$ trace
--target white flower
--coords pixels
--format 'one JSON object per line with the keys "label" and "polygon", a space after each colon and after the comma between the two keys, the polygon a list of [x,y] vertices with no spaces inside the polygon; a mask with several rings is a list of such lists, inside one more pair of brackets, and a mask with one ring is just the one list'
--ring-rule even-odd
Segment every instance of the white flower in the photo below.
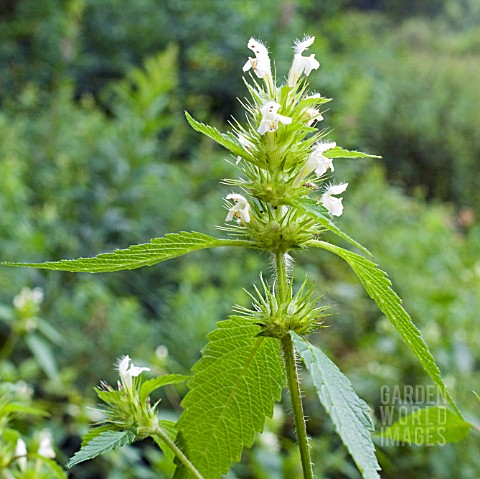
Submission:
{"label": "white flower", "polygon": [[254,146],[252,142],[245,137],[245,136],[241,134],[237,134],[237,137],[239,142],[246,151],[249,152],[253,147]]}
{"label": "white flower", "polygon": [[303,117],[306,121],[308,126],[309,126],[315,121],[321,121],[324,119],[322,115],[318,109],[311,107],[306,110],[304,115]]}
{"label": "white flower", "polygon": [[271,68],[270,61],[267,48],[260,41],[256,40],[252,37],[247,44],[248,48],[252,50],[255,54],[255,58],[250,57],[243,67],[243,71],[246,72],[252,68],[256,75],[260,78],[264,78],[266,75],[271,76]]}
{"label": "white flower", "polygon": [[314,151],[312,152],[306,165],[306,169],[309,173],[314,170],[317,177],[323,176],[329,168],[333,173],[334,169],[332,159],[328,158],[323,155],[326,151],[335,147],[337,143],[333,142],[327,143],[318,143]]}
{"label": "white flower", "polygon": [[128,355],[124,356],[118,364],[117,368],[119,372],[122,385],[126,389],[132,389],[132,378],[140,375],[144,371],[150,371],[150,368],[138,367],[134,367],[133,362],[129,368],[130,360]]}
{"label": "white flower", "polygon": [[342,198],[337,198],[331,195],[337,195],[343,193],[346,189],[349,183],[343,183],[336,185],[332,185],[328,187],[320,199],[320,201],[325,208],[327,209],[331,216],[340,216],[343,211]]}
{"label": "white flower", "polygon": [[43,430],[40,434],[38,453],[40,455],[47,458],[55,458],[55,452],[52,446],[53,442],[52,436],[50,430]]}
{"label": "white flower", "polygon": [[228,214],[225,221],[230,221],[234,219],[234,218],[242,222],[246,223],[250,222],[250,206],[246,198],[239,194],[232,193],[225,198],[228,200],[233,200],[234,204],[229,210]]}
{"label": "white flower", "polygon": [[260,110],[262,114],[262,119],[259,127],[257,131],[261,134],[265,134],[267,132],[274,132],[278,127],[278,122],[281,122],[283,124],[289,124],[292,122],[292,118],[281,115],[277,113],[281,105],[275,102],[271,101],[265,104]]}
{"label": "white flower", "polygon": [[320,65],[313,54],[307,57],[302,56],[302,53],[306,50],[313,44],[315,37],[305,37],[303,41],[296,40],[294,48],[295,53],[292,65],[289,74],[288,85],[294,87],[298,79],[303,73],[308,76],[313,69],[318,69]]}
{"label": "white flower", "polygon": [[19,468],[23,471],[25,471],[27,467],[27,459],[26,457],[27,453],[27,449],[26,444],[23,440],[19,438],[17,441],[15,451],[15,456],[18,457],[18,462]]}
{"label": "white flower", "polygon": [[13,302],[14,305],[17,310],[24,309],[27,304],[32,304],[36,305],[40,304],[43,300],[43,290],[39,287],[32,289],[26,287],[21,290],[19,294],[14,297]]}

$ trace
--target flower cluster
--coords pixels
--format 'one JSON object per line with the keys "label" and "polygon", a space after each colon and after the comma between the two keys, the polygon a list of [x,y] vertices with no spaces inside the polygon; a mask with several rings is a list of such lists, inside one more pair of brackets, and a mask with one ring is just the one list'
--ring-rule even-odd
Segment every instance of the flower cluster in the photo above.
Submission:
{"label": "flower cluster", "polygon": [[152,430],[157,424],[157,419],[155,410],[155,406],[151,406],[148,397],[142,394],[142,387],[144,383],[140,376],[145,371],[150,371],[150,368],[135,366],[128,355],[119,359],[116,366],[119,374],[119,379],[117,382],[117,390],[104,381],[101,382],[100,387],[96,388],[97,395],[105,403],[102,412],[105,417],[105,422],[111,424],[120,429],[136,430],[139,437],[148,436],[148,431]]}
{"label": "flower cluster", "polygon": [[294,43],[294,56],[285,85],[277,87],[274,82],[268,48],[260,41],[251,37],[247,46],[256,55],[249,58],[243,67],[243,72],[252,72],[253,84],[246,83],[252,99],[245,103],[248,117],[247,127],[235,122],[234,134],[240,148],[235,150],[238,166],[245,178],[237,180],[224,180],[228,184],[241,187],[247,195],[232,193],[226,197],[228,208],[226,222],[236,221],[236,226],[225,228],[230,231],[247,234],[265,249],[280,251],[297,248],[320,233],[325,224],[331,225],[331,218],[340,216],[343,211],[342,197],[337,197],[347,189],[347,183],[335,184],[324,184],[329,172],[334,172],[333,159],[342,156],[346,151],[324,138],[326,132],[315,129],[315,125],[323,120],[322,105],[330,100],[317,93],[308,93],[307,88],[307,77],[321,66],[313,54],[304,54],[314,43],[314,37],[306,37]]}

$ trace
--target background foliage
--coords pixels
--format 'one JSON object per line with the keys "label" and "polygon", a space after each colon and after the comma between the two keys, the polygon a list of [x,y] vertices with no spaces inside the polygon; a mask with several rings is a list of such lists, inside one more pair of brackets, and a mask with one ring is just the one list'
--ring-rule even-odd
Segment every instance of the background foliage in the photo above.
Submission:
{"label": "background foliage", "polygon": [[[342,228],[369,248],[390,277],[433,351],[462,408],[478,421],[478,403],[470,390],[479,390],[478,369],[480,343],[476,331],[480,298],[478,159],[480,154],[479,117],[476,107],[480,93],[480,10],[475,0],[406,2],[381,0],[213,1],[25,0],[2,2],[0,9],[0,259],[34,261],[85,256],[150,240],[168,232],[193,229],[214,235],[225,216],[221,199],[230,191],[218,181],[232,173],[223,153],[187,127],[182,110],[221,126],[240,110],[236,99],[246,93],[239,74],[248,52],[244,46],[252,34],[264,39],[275,53],[279,73],[287,70],[293,39],[306,33],[316,35],[315,54],[322,64],[313,84],[323,94],[334,98],[324,124],[344,146],[382,155],[384,160],[359,160],[339,165],[343,180],[350,182]],[[269,272],[264,258],[242,252],[232,257],[217,249],[137,271],[96,276],[1,269],[0,274],[0,375],[3,387],[21,392],[19,400],[37,405],[50,413],[48,420],[18,418],[16,425],[27,436],[47,426],[53,431],[61,464],[78,448],[79,436],[96,416],[84,404],[93,405],[93,387],[102,379],[113,381],[112,363],[126,353],[160,372],[184,373],[192,366],[215,323],[227,318],[233,304],[249,305],[242,288],[250,289],[260,269]],[[379,413],[381,385],[428,383],[415,361],[344,265],[323,251],[294,258],[335,308],[328,327],[317,335],[318,344],[338,361],[360,395]],[[476,479],[480,470],[477,436],[442,448],[378,448],[384,477]],[[300,478],[290,418],[279,411],[229,477]],[[72,478],[156,478],[167,468],[160,453],[147,443],[73,468]],[[317,410],[311,387],[305,383],[307,412],[317,475],[327,478],[358,478],[358,473],[330,432],[333,426]],[[42,287],[45,298],[34,318],[13,307],[13,298],[24,287]],[[163,400],[165,417],[176,418],[183,391],[171,386]]]}

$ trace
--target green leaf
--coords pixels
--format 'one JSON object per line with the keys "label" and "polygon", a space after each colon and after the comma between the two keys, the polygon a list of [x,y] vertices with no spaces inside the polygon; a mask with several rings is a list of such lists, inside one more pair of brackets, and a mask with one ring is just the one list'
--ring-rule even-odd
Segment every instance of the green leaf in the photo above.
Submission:
{"label": "green leaf", "polygon": [[253,157],[236,141],[235,137],[230,134],[223,134],[213,127],[197,121],[187,112],[185,112],[185,116],[190,124],[195,130],[204,134],[216,142],[230,151],[233,155],[241,157],[250,162],[255,163]]}
{"label": "green leaf", "polygon": [[95,437],[79,450],[70,460],[66,466],[70,468],[79,463],[96,457],[109,451],[131,444],[135,439],[135,434],[131,431],[118,431],[111,430],[102,432],[97,436]]}
{"label": "green leaf", "polygon": [[198,250],[209,248],[225,246],[241,246],[254,247],[253,243],[243,240],[224,240],[215,238],[205,234],[194,232],[169,233],[164,237],[153,239],[149,243],[131,246],[127,249],[117,250],[90,258],[83,258],[40,263],[17,263],[7,262],[2,264],[9,266],[22,266],[63,271],[96,273],[111,272],[148,266]]}
{"label": "green leaf", "polygon": [[59,380],[59,374],[55,358],[50,347],[44,339],[35,334],[30,334],[26,336],[25,341],[41,368],[49,378],[55,381]]}
{"label": "green leaf", "polygon": [[359,243],[349,236],[341,231],[332,221],[331,219],[324,215],[325,209],[318,203],[316,201],[309,198],[301,198],[291,202],[292,205],[300,209],[312,218],[316,219],[321,226],[330,231],[356,247],[365,253],[371,256],[371,253]]}
{"label": "green leaf", "polygon": [[391,287],[391,283],[386,273],[379,269],[376,264],[359,255],[329,243],[321,241],[312,240],[307,244],[325,249],[343,258],[350,266],[363,284],[366,291],[377,304],[380,309],[387,317],[402,337],[410,349],[420,362],[423,368],[429,375],[458,415],[462,416],[442,379],[440,371],[428,347],[422,338],[421,333],[413,323],[410,317],[402,306],[400,299]]}
{"label": "green leaf", "polygon": [[433,445],[445,445],[446,443],[459,442],[467,436],[472,426],[461,418],[455,413],[443,406],[434,406],[416,410],[407,416],[402,418],[391,426],[381,431],[381,438],[390,441],[386,444],[403,445],[408,444],[432,446]]}
{"label": "green leaf", "polygon": [[328,150],[323,153],[324,156],[332,159],[339,158],[355,159],[356,158],[381,158],[381,156],[374,155],[368,154],[362,152],[349,150],[344,149],[338,146],[335,147]]}
{"label": "green leaf", "polygon": [[381,479],[377,471],[381,469],[375,455],[375,449],[371,435],[373,426],[369,415],[370,411],[368,405],[355,393],[349,380],[323,352],[293,332],[290,332],[296,349],[309,371],[319,398],[333,422],[337,431],[359,469],[362,473],[364,479]]}
{"label": "green leaf", "polygon": [[[66,472],[62,468],[62,467],[53,460],[45,457],[37,453],[29,453],[29,457],[36,459],[37,461],[41,461],[45,466],[47,466],[51,475],[48,475],[49,479],[68,479]],[[43,474],[42,477],[46,477]]]}
{"label": "green leaf", "polygon": [[168,375],[161,376],[146,381],[141,385],[140,392],[140,402],[143,403],[152,392],[157,389],[163,386],[171,384],[176,384],[184,382],[191,377],[188,376],[173,374]]}
{"label": "green leaf", "polygon": [[[178,422],[179,443],[188,458],[206,479],[218,478],[222,473],[227,473],[232,462],[239,461],[243,447],[251,447],[256,432],[263,429],[265,418],[273,414],[274,401],[280,400],[282,388],[284,384],[284,372],[279,341],[273,338],[256,336],[262,329],[252,322],[242,317],[233,317],[219,323],[217,329],[208,335],[208,343],[202,352],[202,357],[193,368],[195,374],[189,383],[190,390],[181,404],[185,409]],[[174,479],[191,477],[182,465],[178,466]]]}
{"label": "green leaf", "polygon": [[12,413],[15,414],[27,414],[39,416],[48,417],[49,413],[40,409],[34,407],[26,406],[16,403],[7,403],[4,407],[0,407],[0,415]]}
{"label": "green leaf", "polygon": [[83,435],[82,440],[81,446],[82,448],[88,444],[89,442],[102,433],[108,431],[115,431],[115,430],[111,424],[106,424],[93,428]]}

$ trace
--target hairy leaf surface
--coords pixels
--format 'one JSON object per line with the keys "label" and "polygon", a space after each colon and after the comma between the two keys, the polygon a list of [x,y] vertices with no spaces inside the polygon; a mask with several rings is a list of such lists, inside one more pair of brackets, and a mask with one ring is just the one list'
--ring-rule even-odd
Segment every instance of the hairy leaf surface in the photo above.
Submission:
{"label": "hairy leaf surface", "polygon": [[381,469],[375,455],[375,449],[371,435],[373,425],[370,419],[368,405],[355,393],[349,380],[338,368],[322,351],[305,340],[295,333],[291,332],[292,338],[296,349],[309,371],[319,399],[332,419],[337,431],[362,474],[364,479],[381,479],[377,471]]}
{"label": "hairy leaf surface", "polygon": [[157,389],[166,385],[171,385],[180,383],[185,381],[189,379],[189,376],[180,375],[174,374],[169,374],[167,375],[159,376],[155,378],[150,379],[146,381],[141,385],[140,392],[140,402],[143,403],[151,393]]}
{"label": "hairy leaf surface", "polygon": [[309,241],[310,245],[319,247],[335,253],[348,263],[363,284],[367,292],[375,301],[380,309],[387,317],[405,341],[412,352],[419,360],[422,366],[439,388],[444,396],[460,417],[461,415],[443,380],[439,369],[428,347],[424,341],[420,332],[402,306],[400,299],[391,287],[391,283],[387,275],[372,262],[359,255],[334,245],[321,241]]}
{"label": "hairy leaf surface", "polygon": [[135,439],[135,435],[131,430],[121,431],[110,430],[108,431],[104,431],[95,437],[84,446],[72,457],[67,465],[69,468],[81,462],[92,459],[97,456],[132,443]]}
{"label": "hairy leaf surface", "polygon": [[149,243],[131,246],[127,249],[116,250],[110,253],[101,254],[95,257],[64,260],[39,263],[19,263],[7,262],[2,264],[9,266],[21,266],[64,271],[98,273],[135,269],[145,266],[151,266],[160,262],[180,256],[197,250],[225,246],[239,246],[254,247],[251,242],[239,240],[221,240],[205,234],[194,232],[169,233],[164,237],[153,239]]}
{"label": "hairy leaf surface", "polygon": [[[217,329],[208,336],[208,343],[202,352],[202,357],[193,368],[195,375],[189,383],[190,390],[182,402],[185,411],[180,418],[178,424],[180,446],[190,460],[206,479],[213,479],[228,471],[232,462],[240,460],[242,448],[251,446],[256,432],[262,430],[266,416],[272,416],[274,402],[280,400],[284,379],[283,366],[279,340],[266,337],[256,337],[261,328],[247,319],[240,317],[233,317],[219,323]],[[178,466],[174,479],[191,477],[183,466]]]}
{"label": "hairy leaf surface", "polygon": [[371,253],[359,243],[338,228],[329,217],[327,217],[324,213],[328,214],[324,208],[318,203],[316,201],[309,198],[302,198],[292,202],[292,205],[302,210],[311,217],[318,221],[318,223],[326,229],[330,231],[356,247],[365,253],[371,256]]}
{"label": "hairy leaf surface", "polygon": [[351,150],[347,150],[337,146],[324,152],[323,154],[325,157],[333,159],[338,158],[354,159],[357,158],[381,158],[380,156],[368,154],[362,152]]}

